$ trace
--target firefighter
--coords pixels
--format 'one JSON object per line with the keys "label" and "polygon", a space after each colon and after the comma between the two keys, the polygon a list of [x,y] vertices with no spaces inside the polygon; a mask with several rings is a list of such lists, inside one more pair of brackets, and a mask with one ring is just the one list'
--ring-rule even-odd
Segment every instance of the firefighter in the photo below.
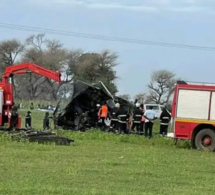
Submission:
{"label": "firefighter", "polygon": [[121,106],[118,113],[119,127],[120,133],[124,132],[126,134],[130,133],[128,131],[127,124],[129,117],[129,115],[127,111],[126,110],[125,106]]}
{"label": "firefighter", "polygon": [[45,116],[43,120],[43,129],[45,130],[49,130],[50,128],[49,116],[49,112],[47,112],[46,111]]}
{"label": "firefighter", "polygon": [[163,108],[163,110],[160,116],[160,122],[161,120],[160,125],[160,135],[167,135],[168,127],[169,123],[171,119],[171,115],[167,110],[166,108]]}
{"label": "firefighter", "polygon": [[25,119],[25,125],[26,129],[31,129],[31,122],[32,120],[31,115],[31,111],[28,111],[26,116]]}
{"label": "firefighter", "polygon": [[102,105],[98,112],[98,119],[101,120],[101,130],[104,131],[106,127],[105,120],[107,118],[108,114],[108,109],[107,104],[103,104],[105,105]]}
{"label": "firefighter", "polygon": [[98,113],[101,107],[100,104],[96,104],[95,110],[93,114],[93,120],[95,124],[96,129],[97,128],[100,127],[98,120]]}
{"label": "firefighter", "polygon": [[11,111],[10,128],[9,126],[10,129],[15,129],[18,123],[18,110],[17,106],[13,105]]}
{"label": "firefighter", "polygon": [[144,115],[145,119],[145,136],[151,138],[152,136],[153,126],[153,122],[156,118],[155,111],[154,113],[153,108],[151,105],[148,111],[147,109]]}
{"label": "firefighter", "polygon": [[142,116],[143,114],[141,109],[140,108],[140,104],[138,103],[136,103],[135,108],[133,114],[133,122],[131,130],[132,129],[133,132],[136,126],[136,133],[139,134],[140,134],[141,122]]}
{"label": "firefighter", "polygon": [[120,104],[118,103],[116,103],[115,106],[111,112],[111,118],[110,131],[114,132],[118,132],[119,127],[118,124],[118,113],[120,108]]}

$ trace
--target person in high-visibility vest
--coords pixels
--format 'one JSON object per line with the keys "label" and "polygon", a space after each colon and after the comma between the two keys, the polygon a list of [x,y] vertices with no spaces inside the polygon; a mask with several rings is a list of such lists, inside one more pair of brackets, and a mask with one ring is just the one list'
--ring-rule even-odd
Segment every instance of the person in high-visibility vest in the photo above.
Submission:
{"label": "person in high-visibility vest", "polygon": [[98,119],[100,120],[101,118],[102,122],[101,127],[102,131],[104,131],[106,126],[105,123],[105,119],[107,118],[108,114],[108,108],[106,104],[105,104],[103,105],[102,105],[98,112]]}
{"label": "person in high-visibility vest", "polygon": [[144,129],[145,119],[144,114],[145,112],[143,103],[142,105],[141,103],[140,107],[142,111],[142,115],[143,113],[141,120],[140,134],[140,135],[144,135]]}

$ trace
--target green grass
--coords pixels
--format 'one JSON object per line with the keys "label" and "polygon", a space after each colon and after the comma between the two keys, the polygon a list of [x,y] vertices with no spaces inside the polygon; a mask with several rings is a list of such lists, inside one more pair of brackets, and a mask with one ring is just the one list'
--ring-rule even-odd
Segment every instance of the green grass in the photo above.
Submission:
{"label": "green grass", "polygon": [[[0,135],[0,149],[1,153],[0,162],[0,194],[66,194],[112,194],[192,194],[214,194],[214,175],[215,169],[214,165],[215,157],[214,153],[208,152],[201,152],[190,149],[189,142],[180,141],[178,145],[174,147],[172,139],[164,138],[155,136],[151,139],[147,139],[141,136],[129,135],[116,135],[109,133],[104,133],[97,130],[91,130],[84,133],[58,130],[57,133],[64,136],[75,139],[75,143],[69,146],[42,145],[35,143],[11,142],[6,134]],[[39,129],[42,124],[43,113],[35,111],[32,114],[35,128]],[[155,132],[158,132],[158,123],[155,126]],[[25,111],[20,114],[24,115]]]}
{"label": "green grass", "polygon": [[[46,107],[50,105],[57,106],[58,102],[59,101],[54,101],[38,100],[33,100],[35,101],[27,100],[17,100],[15,105],[17,106],[21,105],[19,104],[22,103],[22,108],[23,106],[24,110],[30,110],[30,106],[32,102],[34,106],[34,110],[36,110],[39,103],[41,107],[44,106]],[[60,105],[61,108],[65,108],[66,106],[69,102],[69,99],[68,101],[64,100],[61,100]]]}

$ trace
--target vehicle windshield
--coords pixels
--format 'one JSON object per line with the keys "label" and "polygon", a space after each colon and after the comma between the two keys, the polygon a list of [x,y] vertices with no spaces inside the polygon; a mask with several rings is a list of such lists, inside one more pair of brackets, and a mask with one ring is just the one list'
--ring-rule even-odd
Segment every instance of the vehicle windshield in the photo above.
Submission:
{"label": "vehicle windshield", "polygon": [[159,110],[159,106],[154,105],[154,106],[147,105],[146,108],[146,110],[148,110],[150,109],[151,106],[153,110]]}

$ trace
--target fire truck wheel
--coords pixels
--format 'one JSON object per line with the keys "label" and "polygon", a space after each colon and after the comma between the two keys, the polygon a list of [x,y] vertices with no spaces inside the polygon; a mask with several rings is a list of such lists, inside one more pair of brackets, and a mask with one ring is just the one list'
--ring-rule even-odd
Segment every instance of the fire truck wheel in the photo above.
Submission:
{"label": "fire truck wheel", "polygon": [[198,150],[204,150],[215,151],[215,131],[211,129],[203,129],[196,135],[195,140],[195,145]]}

